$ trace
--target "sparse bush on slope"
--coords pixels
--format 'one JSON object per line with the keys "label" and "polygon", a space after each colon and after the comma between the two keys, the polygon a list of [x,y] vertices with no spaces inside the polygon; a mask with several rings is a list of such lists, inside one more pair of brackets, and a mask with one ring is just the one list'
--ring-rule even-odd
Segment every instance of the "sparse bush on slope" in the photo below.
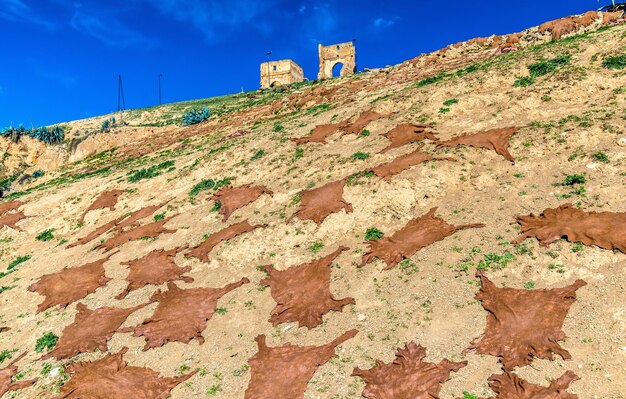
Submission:
{"label": "sparse bush on slope", "polygon": [[621,55],[623,56],[618,56],[608,57],[603,60],[602,66],[608,69],[622,69],[626,68],[626,55]]}
{"label": "sparse bush on slope", "polygon": [[186,126],[197,124],[209,119],[210,115],[211,115],[208,107],[204,107],[204,108],[193,110],[184,114],[183,119],[183,125]]}
{"label": "sparse bush on slope", "polygon": [[64,139],[64,132],[63,128],[59,126],[47,127],[42,127],[27,129],[20,125],[18,128],[10,127],[5,128],[0,131],[0,136],[6,137],[17,143],[22,136],[26,135],[43,142],[49,144],[62,142]]}
{"label": "sparse bush on slope", "polygon": [[562,55],[555,58],[530,64],[528,68],[530,76],[525,76],[517,77],[514,83],[514,87],[525,87],[533,84],[538,77],[543,76],[556,71],[559,66],[569,63],[571,56],[569,55]]}

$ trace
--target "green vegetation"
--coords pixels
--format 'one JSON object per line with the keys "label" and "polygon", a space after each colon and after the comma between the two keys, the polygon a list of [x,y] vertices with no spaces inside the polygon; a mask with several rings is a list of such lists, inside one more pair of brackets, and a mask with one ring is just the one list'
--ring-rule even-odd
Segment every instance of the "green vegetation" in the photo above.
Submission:
{"label": "green vegetation", "polygon": [[0,278],[2,278],[12,273],[17,270],[16,267],[32,258],[31,257],[30,255],[26,255],[28,256],[18,256],[17,258],[10,262],[5,272],[0,272]]}
{"label": "green vegetation", "polygon": [[450,112],[450,108],[446,107],[442,107],[444,108],[440,108],[438,112],[441,114],[447,113]]}
{"label": "green vegetation", "polygon": [[165,172],[172,172],[175,168],[174,166],[175,162],[170,160],[171,161],[166,161],[148,168],[143,168],[139,170],[133,170],[128,173],[128,182],[133,183],[140,181],[140,180],[152,178],[161,175],[165,169]]}
{"label": "green vegetation", "polygon": [[477,395],[470,393],[466,391],[464,391],[463,394],[463,399],[478,399]]}
{"label": "green vegetation", "polygon": [[211,207],[210,212],[216,212],[220,210],[222,206],[222,203],[219,201],[215,201],[213,204],[212,209]]}
{"label": "green vegetation", "polygon": [[206,393],[210,396],[213,396],[222,391],[221,385],[219,384],[215,385],[213,385],[209,388],[208,389]]}
{"label": "green vegetation", "polygon": [[281,132],[285,130],[284,126],[281,123],[277,122],[276,122],[273,127],[273,131],[276,132]]}
{"label": "green vegetation", "polygon": [[165,212],[157,214],[153,216],[153,218],[155,222],[157,222],[163,220],[164,220],[165,216]]}
{"label": "green vegetation", "polygon": [[370,228],[368,228],[365,233],[364,238],[367,241],[374,241],[379,239],[383,237],[384,233],[378,229],[374,227]]}
{"label": "green vegetation", "polygon": [[50,350],[57,344],[59,337],[54,334],[50,332],[48,332],[38,339],[37,338],[35,350],[37,353],[41,352],[45,349],[49,351]]}
{"label": "green vegetation", "polygon": [[351,158],[353,159],[351,160],[365,160],[370,157],[370,154],[365,152],[357,152],[353,154],[352,154]]}
{"label": "green vegetation", "polygon": [[38,178],[44,175],[46,173],[42,170],[38,169],[33,172],[31,176],[34,178]]}
{"label": "green vegetation", "polygon": [[200,109],[196,109],[188,112],[183,115],[183,125],[186,126],[197,124],[202,122],[210,118],[210,112],[208,106]]}
{"label": "green vegetation", "polygon": [[292,157],[291,162],[294,163],[298,160],[304,156],[304,151],[303,149],[298,147],[299,148],[296,148],[293,156]]}
{"label": "green vegetation", "polygon": [[626,55],[620,55],[622,56],[618,56],[606,57],[603,61],[602,66],[608,69],[622,69],[626,68]]}
{"label": "green vegetation", "polygon": [[309,247],[309,251],[313,253],[317,253],[319,251],[324,247],[324,243],[320,242],[315,242]]}
{"label": "green vegetation", "polygon": [[447,100],[443,102],[443,105],[447,107],[449,107],[453,105],[458,103],[459,101],[458,99],[454,98]]}
{"label": "green vegetation", "polygon": [[40,241],[44,241],[44,242],[52,240],[54,237],[53,233],[54,229],[52,227],[51,229],[47,229],[40,232],[35,238]]}
{"label": "green vegetation", "polygon": [[111,128],[111,127],[115,126],[116,121],[114,117],[112,116],[109,118],[104,120],[101,124],[101,132],[109,132]]}
{"label": "green vegetation", "polygon": [[497,270],[502,269],[506,267],[508,263],[514,260],[514,256],[509,252],[505,252],[504,254],[500,255],[496,253],[488,253],[484,255],[483,259],[479,261],[477,269],[482,270],[489,270],[487,269]]}
{"label": "green vegetation", "polygon": [[371,134],[369,130],[365,129],[356,137],[367,137],[371,135],[369,134]]}
{"label": "green vegetation", "polygon": [[535,282],[531,280],[530,280],[524,284],[524,288],[529,289],[533,289],[535,286]]}
{"label": "green vegetation", "polygon": [[256,151],[251,158],[250,161],[254,161],[259,159],[265,155],[266,153],[263,149],[259,149],[261,150]]}
{"label": "green vegetation", "polygon": [[555,58],[530,64],[528,68],[530,76],[519,77],[515,80],[514,85],[516,87],[525,87],[530,85],[534,83],[537,78],[548,74],[556,71],[558,67],[566,64],[570,62],[571,56],[569,55],[562,55]]}
{"label": "green vegetation", "polygon": [[0,353],[0,364],[4,362],[4,360],[9,359],[11,359],[13,353],[17,352],[17,349],[10,350],[6,349],[1,352]]}
{"label": "green vegetation", "polygon": [[586,182],[586,178],[581,174],[572,174],[574,175],[570,175],[566,176],[566,177],[562,183],[563,186],[572,186],[578,184],[583,184]]}
{"label": "green vegetation", "polygon": [[608,163],[609,161],[608,155],[605,153],[601,151],[600,151],[598,152],[597,152],[592,155],[592,159],[597,162],[599,162]]}
{"label": "green vegetation", "polygon": [[580,252],[582,252],[584,249],[584,244],[581,242],[577,242],[572,245],[571,251],[575,253]]}
{"label": "green vegetation", "polygon": [[440,74],[423,79],[417,82],[417,87],[422,87],[433,84],[439,82],[443,80],[447,77],[450,76],[445,72],[441,72]]}
{"label": "green vegetation", "polygon": [[40,127],[28,129],[21,125],[16,128],[11,126],[0,130],[0,136],[9,138],[15,142],[18,142],[22,136],[28,136],[48,144],[59,143],[64,140],[64,130],[61,126],[45,127]]}

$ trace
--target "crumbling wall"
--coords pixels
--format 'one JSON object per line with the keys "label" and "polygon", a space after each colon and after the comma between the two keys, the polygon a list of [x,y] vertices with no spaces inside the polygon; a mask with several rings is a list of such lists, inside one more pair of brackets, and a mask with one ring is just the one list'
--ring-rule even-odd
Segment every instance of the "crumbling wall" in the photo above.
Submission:
{"label": "crumbling wall", "polygon": [[292,60],[281,60],[279,61],[274,61],[262,63],[260,67],[261,79],[260,83],[262,88],[266,88],[271,87],[290,84],[304,81],[303,69]]}
{"label": "crumbling wall", "polygon": [[323,79],[332,78],[332,72],[335,65],[341,63],[343,66],[340,72],[340,77],[352,75],[356,72],[356,48],[352,42],[347,42],[328,46],[318,45],[319,59],[319,68],[318,79]]}

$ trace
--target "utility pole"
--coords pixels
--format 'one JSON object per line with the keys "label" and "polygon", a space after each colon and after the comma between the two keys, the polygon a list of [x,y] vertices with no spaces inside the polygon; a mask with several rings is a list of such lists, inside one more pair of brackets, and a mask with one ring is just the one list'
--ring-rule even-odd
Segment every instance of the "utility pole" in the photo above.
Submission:
{"label": "utility pole", "polygon": [[272,51],[268,51],[267,53],[267,57],[268,73],[268,88],[271,88],[270,63],[270,56],[272,53]]}
{"label": "utility pole", "polygon": [[125,110],[125,101],[123,89],[122,78],[121,74],[119,75],[118,76],[118,101],[117,112]]}
{"label": "utility pole", "polygon": [[159,105],[162,105],[161,88],[161,79],[163,76],[163,74],[159,74],[158,79],[158,87],[159,101]]}

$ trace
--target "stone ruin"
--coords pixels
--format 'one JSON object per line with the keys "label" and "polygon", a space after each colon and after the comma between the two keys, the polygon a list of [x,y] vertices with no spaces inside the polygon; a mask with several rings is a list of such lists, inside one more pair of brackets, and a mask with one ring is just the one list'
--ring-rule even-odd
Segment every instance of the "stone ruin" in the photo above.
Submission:
{"label": "stone ruin", "polygon": [[303,69],[293,61],[288,59],[286,60],[274,61],[262,63],[260,67],[261,79],[260,83],[262,88],[266,88],[290,84],[304,81]]}
{"label": "stone ruin", "polygon": [[[321,44],[318,45],[319,61],[319,68],[318,79],[324,79],[333,78],[333,68],[338,64],[342,65],[340,72],[341,77],[352,75],[356,72],[356,49],[353,41],[325,46]],[[262,89],[295,83],[304,81],[304,76],[303,69],[291,59],[264,62],[260,66],[260,84]]]}
{"label": "stone ruin", "polygon": [[356,72],[356,48],[352,42],[346,42],[327,46],[318,45],[319,59],[319,68],[318,79],[323,79],[332,78],[332,72],[335,65],[339,63],[343,65],[340,71],[340,77],[352,75]]}

